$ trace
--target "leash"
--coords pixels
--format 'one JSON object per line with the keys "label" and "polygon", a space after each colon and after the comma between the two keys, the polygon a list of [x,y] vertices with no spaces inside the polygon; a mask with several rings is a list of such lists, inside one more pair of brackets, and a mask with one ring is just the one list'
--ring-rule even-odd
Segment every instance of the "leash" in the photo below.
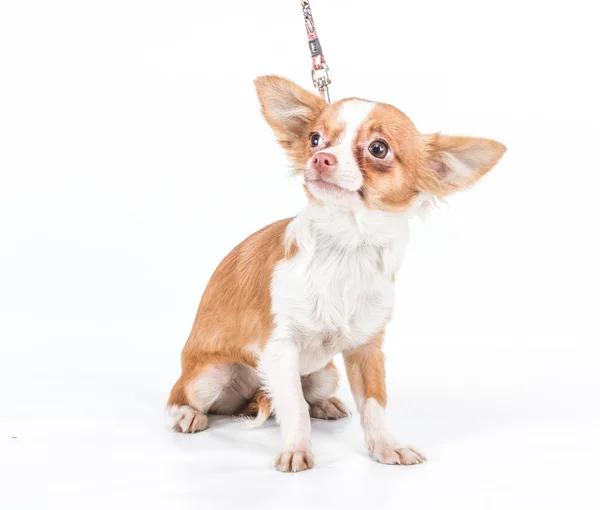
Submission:
{"label": "leash", "polygon": [[326,64],[322,49],[315,27],[309,2],[308,0],[300,0],[303,12],[309,47],[312,59],[312,78],[313,84],[327,103],[330,103],[329,90],[329,86],[331,82],[331,76],[329,68]]}

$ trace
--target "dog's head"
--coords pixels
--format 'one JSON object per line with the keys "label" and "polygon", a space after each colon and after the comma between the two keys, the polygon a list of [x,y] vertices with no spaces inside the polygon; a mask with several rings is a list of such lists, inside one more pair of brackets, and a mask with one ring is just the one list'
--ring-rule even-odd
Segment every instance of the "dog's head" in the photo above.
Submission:
{"label": "dog's head", "polygon": [[306,191],[311,201],[356,207],[362,205],[368,208],[396,212],[406,210],[420,194],[441,198],[473,184],[496,164],[506,149],[501,143],[489,139],[421,134],[405,114],[391,105],[352,98],[328,104],[318,96],[283,78],[272,76],[264,76],[254,80],[264,116],[291,160],[295,172],[304,176]]}

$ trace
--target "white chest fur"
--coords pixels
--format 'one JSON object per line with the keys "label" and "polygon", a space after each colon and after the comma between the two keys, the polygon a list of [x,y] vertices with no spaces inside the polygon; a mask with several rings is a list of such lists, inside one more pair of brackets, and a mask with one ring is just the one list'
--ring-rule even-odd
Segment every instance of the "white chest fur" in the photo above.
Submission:
{"label": "white chest fur", "polygon": [[300,373],[305,374],[322,368],[338,353],[367,342],[384,327],[391,317],[394,305],[394,285],[392,276],[400,267],[408,237],[408,222],[406,216],[366,210],[360,212],[310,206],[288,225],[286,236],[288,242],[296,243],[299,249],[295,256],[279,263],[275,270],[271,287],[273,312],[276,325],[276,338],[293,338],[300,350]]}

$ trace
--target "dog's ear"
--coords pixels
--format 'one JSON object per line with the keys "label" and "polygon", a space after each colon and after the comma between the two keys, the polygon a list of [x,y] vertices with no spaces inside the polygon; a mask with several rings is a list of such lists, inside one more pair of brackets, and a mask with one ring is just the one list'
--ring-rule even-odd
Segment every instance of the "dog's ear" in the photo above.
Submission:
{"label": "dog's ear", "polygon": [[454,192],[470,186],[489,171],[499,160],[507,149],[504,145],[493,140],[481,138],[459,137],[435,134],[425,136],[425,144],[426,154],[425,163],[419,173],[418,186],[421,191],[425,191],[440,197],[446,196]]}
{"label": "dog's ear", "polygon": [[320,114],[326,104],[323,99],[288,80],[277,76],[261,76],[254,81],[264,117],[273,130],[280,144],[288,151],[294,152],[299,141],[305,142],[308,138],[310,127]]}

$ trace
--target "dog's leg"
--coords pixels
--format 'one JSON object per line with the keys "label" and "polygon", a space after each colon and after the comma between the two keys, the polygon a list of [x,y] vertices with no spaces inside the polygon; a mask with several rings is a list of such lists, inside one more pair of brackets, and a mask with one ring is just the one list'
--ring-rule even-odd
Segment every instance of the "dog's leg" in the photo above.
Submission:
{"label": "dog's leg", "polygon": [[333,360],[323,368],[306,376],[302,376],[302,386],[305,400],[308,402],[310,416],[314,418],[325,419],[337,419],[349,416],[349,413],[345,406],[338,398],[334,396],[339,384],[339,374]]}
{"label": "dog's leg", "polygon": [[280,426],[283,440],[283,450],[277,459],[275,464],[277,469],[284,472],[294,472],[309,469],[313,466],[313,458],[310,448],[310,420],[308,406],[303,394],[299,369],[299,348],[293,341],[286,339],[272,338],[268,343],[261,357],[260,368],[268,392],[271,397],[273,408]]}
{"label": "dog's leg", "polygon": [[383,335],[379,335],[370,343],[348,352],[344,353],[344,358],[348,377],[355,401],[360,414],[366,442],[371,455],[376,461],[387,464],[417,464],[426,460],[424,456],[414,448],[401,446],[388,431],[385,422],[385,407],[387,403],[385,380],[384,356],[381,347],[383,340]]}
{"label": "dog's leg", "polygon": [[182,375],[173,387],[167,404],[170,422],[174,431],[186,433],[195,433],[204,430],[208,427],[208,419],[205,413],[200,411],[192,405],[186,391],[186,387],[188,383],[187,378]]}
{"label": "dog's leg", "polygon": [[206,429],[208,425],[207,413],[226,414],[233,414],[247,404],[258,384],[258,376],[252,368],[236,363],[229,363],[212,358],[214,359],[197,364],[186,369],[173,388],[167,405],[173,430],[185,433],[195,433]]}

